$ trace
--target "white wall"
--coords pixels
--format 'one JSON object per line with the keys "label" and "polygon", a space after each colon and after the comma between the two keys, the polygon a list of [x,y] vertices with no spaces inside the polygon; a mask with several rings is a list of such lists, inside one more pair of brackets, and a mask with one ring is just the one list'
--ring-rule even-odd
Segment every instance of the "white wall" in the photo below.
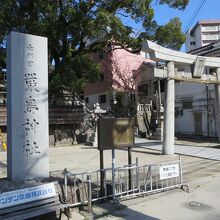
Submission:
{"label": "white wall", "polygon": [[175,132],[178,133],[189,134],[193,134],[194,132],[194,120],[193,115],[191,111],[191,110],[187,110],[189,109],[183,111],[183,116],[176,117],[175,120]]}
{"label": "white wall", "polygon": [[195,32],[196,47],[197,48],[204,46],[202,44],[202,32],[201,28],[202,28],[200,24],[196,29]]}
{"label": "white wall", "polygon": [[185,47],[186,52],[189,52],[191,49],[191,41],[190,30],[188,30],[186,34],[186,38]]}
{"label": "white wall", "polygon": [[[88,104],[92,106],[93,106],[97,103],[99,103],[100,107],[103,109],[108,110],[110,109],[110,97],[107,95],[102,93],[98,93],[98,94],[91,95],[89,96],[85,96],[85,98],[89,98],[89,102]],[[99,96],[101,95],[106,95],[106,103],[100,103],[99,102]]]}
{"label": "white wall", "polygon": [[[216,118],[215,95],[215,91],[213,85],[206,86],[206,84],[192,83],[187,83],[185,82],[181,84],[176,83],[176,103],[175,107],[183,110],[183,116],[180,115],[175,118],[175,132],[178,133],[190,134],[194,134],[195,130],[194,117],[195,112],[202,112],[202,128],[203,136],[209,136],[213,137],[217,136],[218,132],[217,131]],[[183,109],[182,104],[184,100],[189,100],[192,99],[192,109]],[[207,95],[208,97],[208,103],[207,100]]]}

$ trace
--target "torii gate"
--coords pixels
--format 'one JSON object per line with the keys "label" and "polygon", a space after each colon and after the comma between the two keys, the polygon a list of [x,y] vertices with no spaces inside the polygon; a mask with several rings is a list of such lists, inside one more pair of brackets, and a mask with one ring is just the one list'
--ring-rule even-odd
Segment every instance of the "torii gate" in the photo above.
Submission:
{"label": "torii gate", "polygon": [[[211,83],[215,85],[216,100],[217,112],[218,132],[219,141],[220,143],[220,58],[214,57],[206,57],[188,54],[177,51],[172,50],[158,45],[150,41],[144,41],[142,44],[142,50],[150,54],[150,58],[155,61],[163,61],[167,63],[167,68],[161,69],[154,68],[154,77],[166,78],[165,95],[164,117],[163,138],[163,146],[162,153],[166,155],[170,155],[174,154],[174,149],[175,127],[174,121],[175,119],[175,80],[195,82]],[[175,71],[175,63],[190,65],[193,67],[191,72],[187,74],[181,74]],[[210,67],[216,69],[215,74],[204,74],[204,67]]]}

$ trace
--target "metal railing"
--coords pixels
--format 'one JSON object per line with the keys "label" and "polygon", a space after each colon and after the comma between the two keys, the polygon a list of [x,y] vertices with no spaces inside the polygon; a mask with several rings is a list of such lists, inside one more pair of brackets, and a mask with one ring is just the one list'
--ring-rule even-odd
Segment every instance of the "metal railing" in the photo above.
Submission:
{"label": "metal railing", "polygon": [[105,169],[79,173],[73,173],[66,170],[64,172],[64,193],[65,201],[72,207],[80,205],[88,205],[90,211],[91,205],[94,201],[113,198],[113,190],[116,198],[121,199],[128,197],[137,196],[163,191],[180,187],[183,185],[182,170],[181,160],[174,161],[154,164],[137,165],[138,163],[128,166],[118,167],[114,169],[115,175],[115,181],[113,185],[112,178],[112,168]]}
{"label": "metal railing", "polygon": [[151,112],[152,108],[152,104],[138,104],[137,107],[137,111],[142,111]]}
{"label": "metal railing", "polygon": [[[128,197],[147,194],[150,193],[162,191],[169,189],[178,187],[182,185],[183,183],[182,178],[182,174],[181,161],[173,161],[175,162],[170,162],[159,164],[149,164],[141,166],[130,167],[122,168],[116,170],[118,177],[116,180],[117,183],[115,188],[116,192],[116,196],[121,197]],[[171,166],[171,168],[173,164],[177,165],[179,175],[162,179],[161,174],[160,168],[164,166]],[[129,175],[131,175],[131,179],[130,186],[129,185]]]}

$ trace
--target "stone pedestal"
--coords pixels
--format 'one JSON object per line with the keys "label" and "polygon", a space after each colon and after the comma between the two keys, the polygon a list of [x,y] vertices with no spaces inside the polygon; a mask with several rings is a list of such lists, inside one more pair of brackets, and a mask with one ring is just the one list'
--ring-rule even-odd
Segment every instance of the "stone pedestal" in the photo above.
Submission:
{"label": "stone pedestal", "polygon": [[48,132],[48,65],[47,42],[47,38],[25,34],[15,32],[11,32],[8,37],[7,42],[7,131],[8,135],[7,140],[8,146],[7,159],[8,178],[13,181],[24,180],[31,180],[39,178],[47,178],[49,175],[49,170],[48,147],[49,143]]}

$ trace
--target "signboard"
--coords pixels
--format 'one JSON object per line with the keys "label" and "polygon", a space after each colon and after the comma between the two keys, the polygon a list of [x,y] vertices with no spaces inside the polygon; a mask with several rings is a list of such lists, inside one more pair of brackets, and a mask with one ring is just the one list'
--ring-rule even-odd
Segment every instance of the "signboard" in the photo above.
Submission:
{"label": "signboard", "polygon": [[55,186],[54,188],[54,183],[49,183],[43,185],[21,189],[13,191],[7,192],[0,194],[0,209],[3,208],[17,205],[35,201],[46,198],[52,197],[56,195]]}
{"label": "signboard", "polygon": [[160,166],[160,178],[161,180],[171,178],[180,176],[179,175],[179,164],[168,164],[170,165],[166,165]]}
{"label": "signboard", "polygon": [[194,66],[193,77],[201,78],[202,75],[204,70],[205,64],[206,59],[203,57],[199,57],[199,55],[196,59]]}
{"label": "signboard", "polygon": [[134,145],[134,119],[132,118],[102,118],[98,120],[98,146],[99,150],[113,149],[131,147]]}

